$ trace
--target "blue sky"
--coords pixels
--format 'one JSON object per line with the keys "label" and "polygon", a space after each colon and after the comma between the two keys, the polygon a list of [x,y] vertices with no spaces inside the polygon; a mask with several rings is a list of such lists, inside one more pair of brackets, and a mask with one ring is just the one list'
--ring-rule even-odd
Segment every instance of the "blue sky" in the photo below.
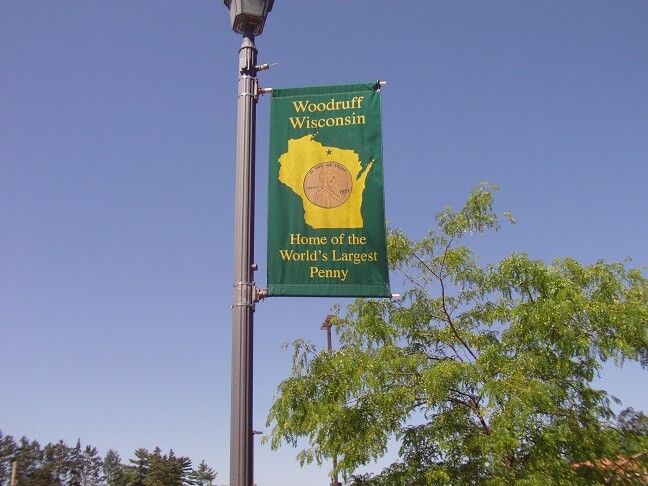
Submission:
{"label": "blue sky", "polygon": [[[216,468],[219,483],[228,483],[233,209],[237,58],[241,38],[230,30],[227,12],[221,1],[57,1],[3,0],[0,5],[0,429],[5,433],[46,442],[83,440],[104,452],[114,447],[126,461],[137,447],[170,449]],[[648,89],[648,3],[644,1],[413,1],[407,10],[403,2],[277,0],[258,43],[259,61],[277,64],[259,76],[263,87],[285,87],[387,80],[383,95],[386,218],[415,240],[433,226],[435,213],[447,205],[460,206],[472,187],[484,179],[500,185],[496,208],[514,212],[518,225],[470,240],[486,264],[517,250],[547,261],[569,255],[584,263],[633,257],[633,266],[648,265]],[[255,428],[267,431],[265,420],[276,386],[289,372],[291,354],[280,346],[299,337],[327,345],[320,324],[338,299],[276,298],[259,303],[255,316]],[[291,447],[275,452],[257,443],[255,477],[259,486],[326,484],[326,468],[298,467]],[[269,98],[261,98],[258,107],[257,182],[257,283],[264,286]],[[648,411],[645,373],[633,365],[619,370],[607,368],[600,383],[629,406]],[[394,276],[391,289],[398,293],[403,283]]]}

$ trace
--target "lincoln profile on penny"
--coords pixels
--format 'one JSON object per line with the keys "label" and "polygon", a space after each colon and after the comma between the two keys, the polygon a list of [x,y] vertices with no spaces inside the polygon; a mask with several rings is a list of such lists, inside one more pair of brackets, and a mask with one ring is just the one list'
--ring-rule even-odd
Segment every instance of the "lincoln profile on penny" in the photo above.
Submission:
{"label": "lincoln profile on penny", "polygon": [[321,207],[333,207],[338,205],[342,202],[342,198],[337,187],[337,179],[335,173],[330,169],[321,169],[319,176],[319,188],[314,196],[314,203]]}
{"label": "lincoln profile on penny", "polygon": [[304,192],[309,201],[319,207],[324,209],[335,208],[345,203],[351,194],[352,184],[353,186],[351,175],[346,167],[336,162],[326,162],[317,164],[309,170],[304,179]]}

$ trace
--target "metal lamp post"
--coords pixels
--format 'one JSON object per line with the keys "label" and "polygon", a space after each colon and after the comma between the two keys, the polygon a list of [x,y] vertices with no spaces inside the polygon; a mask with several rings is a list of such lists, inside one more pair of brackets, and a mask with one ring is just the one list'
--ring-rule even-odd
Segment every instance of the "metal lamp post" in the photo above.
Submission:
{"label": "metal lamp post", "polygon": [[230,441],[230,486],[253,486],[253,430],[252,426],[253,382],[253,313],[258,294],[253,282],[254,262],[254,209],[256,106],[258,91],[256,75],[260,67],[256,65],[257,52],[253,37],[262,33],[266,18],[275,0],[223,0],[230,13],[232,29],[244,37],[239,52],[239,65],[237,119],[236,173],[234,234],[234,268],[232,318],[231,430]]}

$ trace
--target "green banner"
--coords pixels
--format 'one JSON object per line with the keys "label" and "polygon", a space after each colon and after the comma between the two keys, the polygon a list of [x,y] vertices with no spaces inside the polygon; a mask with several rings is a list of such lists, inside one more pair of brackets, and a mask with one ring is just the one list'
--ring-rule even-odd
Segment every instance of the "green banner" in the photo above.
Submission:
{"label": "green banner", "polygon": [[268,294],[272,296],[322,296],[387,297],[391,295],[387,262],[384,205],[380,91],[379,83],[285,89],[273,89],[271,109],[268,222]]}

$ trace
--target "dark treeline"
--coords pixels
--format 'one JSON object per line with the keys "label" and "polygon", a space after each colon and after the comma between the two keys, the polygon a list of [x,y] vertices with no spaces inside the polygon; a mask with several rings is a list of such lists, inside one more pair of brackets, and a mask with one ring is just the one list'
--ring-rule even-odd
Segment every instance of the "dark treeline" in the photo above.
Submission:
{"label": "dark treeline", "polygon": [[181,486],[186,485],[205,486],[212,485],[217,473],[203,461],[194,469],[189,458],[175,455],[172,449],[164,455],[158,446],[151,452],[144,448],[136,449],[133,458],[124,463],[116,451],[110,449],[102,459],[96,448],[89,445],[83,446],[79,439],[74,447],[62,442],[49,443],[43,447],[36,441],[23,437],[17,441],[10,435],[4,435],[0,430],[0,486],[7,486],[11,484],[13,470],[15,467],[15,485],[20,486]]}

